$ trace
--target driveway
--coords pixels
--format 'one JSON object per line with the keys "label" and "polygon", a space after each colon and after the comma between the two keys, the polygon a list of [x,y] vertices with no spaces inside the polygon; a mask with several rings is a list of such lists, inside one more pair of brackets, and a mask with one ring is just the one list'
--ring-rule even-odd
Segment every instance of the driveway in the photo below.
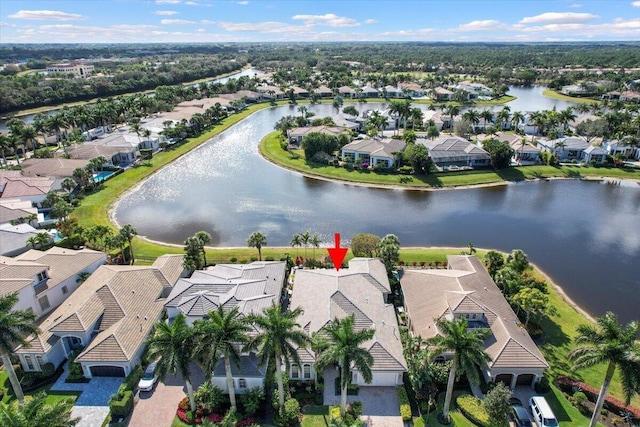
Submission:
{"label": "driveway", "polygon": [[[135,398],[136,402],[129,424],[132,427],[163,427],[170,426],[176,414],[177,406],[180,401],[186,394],[186,388],[185,383],[181,376],[177,375],[175,376],[167,376],[164,383],[159,381],[151,392],[138,392]],[[204,376],[202,370],[196,365],[192,364],[192,381],[194,392],[204,381]]]}
{"label": "driveway", "polygon": [[105,377],[97,377],[93,378],[87,383],[65,383],[65,380],[68,376],[68,367],[65,363],[64,372],[61,376],[51,388],[51,390],[58,391],[81,391],[80,395],[74,404],[71,413],[72,417],[80,417],[80,422],[76,425],[79,427],[100,427],[109,412],[109,408],[108,403],[112,394],[116,393],[125,378]]}

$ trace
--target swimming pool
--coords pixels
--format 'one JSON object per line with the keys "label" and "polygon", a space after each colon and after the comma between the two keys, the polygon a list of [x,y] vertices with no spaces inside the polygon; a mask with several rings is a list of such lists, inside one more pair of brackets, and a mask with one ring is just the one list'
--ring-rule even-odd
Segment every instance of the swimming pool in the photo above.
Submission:
{"label": "swimming pool", "polygon": [[110,176],[116,173],[115,171],[102,171],[97,173],[93,173],[93,177],[94,181],[98,181],[99,182],[107,180]]}

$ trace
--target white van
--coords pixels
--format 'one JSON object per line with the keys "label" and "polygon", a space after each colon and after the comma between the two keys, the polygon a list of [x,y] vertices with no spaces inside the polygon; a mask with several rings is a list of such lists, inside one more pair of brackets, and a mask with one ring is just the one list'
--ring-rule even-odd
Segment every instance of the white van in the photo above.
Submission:
{"label": "white van", "polygon": [[559,425],[557,420],[555,416],[550,407],[543,396],[534,396],[530,398],[529,402],[533,418],[536,424],[540,427],[558,427]]}

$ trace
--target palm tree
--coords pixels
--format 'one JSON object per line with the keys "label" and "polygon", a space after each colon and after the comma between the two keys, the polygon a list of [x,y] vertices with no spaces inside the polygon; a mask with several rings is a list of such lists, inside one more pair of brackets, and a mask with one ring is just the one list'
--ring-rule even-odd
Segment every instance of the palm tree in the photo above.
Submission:
{"label": "palm tree", "polygon": [[578,333],[575,341],[580,345],[569,354],[569,358],[577,369],[581,369],[606,363],[607,369],[603,383],[590,423],[590,427],[594,427],[599,419],[614,372],[618,368],[626,403],[628,406],[632,397],[640,388],[640,345],[637,341],[640,328],[640,322],[633,321],[623,327],[618,323],[617,318],[613,313],[608,312],[603,316],[597,319],[597,327],[590,324],[579,325],[577,329]]}
{"label": "palm tree", "polygon": [[468,245],[469,251],[469,255],[474,255],[472,254],[476,253],[476,249],[473,243],[474,242],[469,242]]}
{"label": "palm tree", "polygon": [[436,353],[453,352],[453,359],[449,375],[443,411],[443,418],[449,421],[449,411],[452,395],[454,382],[457,376],[461,373],[465,373],[469,379],[473,384],[477,384],[479,381],[478,367],[489,361],[490,357],[485,351],[483,347],[483,339],[489,335],[490,331],[485,329],[474,329],[468,330],[466,319],[462,318],[458,318],[451,321],[439,319],[436,324],[440,334],[430,339],[429,343],[434,346]]}
{"label": "palm tree", "polygon": [[133,237],[138,234],[135,228],[130,224],[126,224],[119,230],[119,234],[125,239],[126,239],[129,245],[129,249],[131,257],[130,264],[133,265],[135,261],[133,248],[132,243]]}
{"label": "palm tree", "polygon": [[206,251],[205,246],[210,243],[211,243],[212,239],[211,235],[208,232],[204,231],[198,231],[193,237],[200,242],[200,243],[202,247],[203,265],[205,267],[207,266]]}
{"label": "palm tree", "polygon": [[492,122],[494,118],[494,115],[492,111],[488,109],[484,109],[480,114],[480,116],[483,120],[484,128],[486,131],[487,127],[487,123]]}
{"label": "palm tree", "polygon": [[316,233],[310,239],[309,243],[311,244],[313,252],[313,257],[315,260],[315,251],[319,246],[322,242]]}
{"label": "palm tree", "polygon": [[2,157],[4,166],[7,167],[6,150],[8,150],[11,146],[10,141],[8,136],[3,133],[0,133],[0,150]]}
{"label": "palm tree", "polygon": [[497,117],[498,118],[500,122],[500,126],[501,130],[505,130],[505,124],[510,122],[509,121],[511,116],[510,114],[510,110],[511,111],[509,106],[505,106],[498,112]]}
{"label": "palm tree", "polygon": [[193,330],[186,322],[186,317],[181,313],[174,318],[171,324],[161,321],[157,321],[153,334],[147,339],[148,353],[149,360],[158,360],[156,371],[160,380],[164,382],[168,373],[174,375],[179,373],[184,380],[189,398],[191,410],[195,412],[195,401],[191,381],[191,373],[189,365],[193,351],[194,342],[193,337]]}
{"label": "palm tree", "polygon": [[267,240],[266,236],[259,232],[253,232],[249,237],[247,241],[247,245],[250,247],[253,247],[257,248],[259,256],[259,260],[261,261],[262,260],[261,255],[261,249],[262,247],[267,245]]}
{"label": "palm tree", "polygon": [[525,115],[521,112],[517,111],[512,115],[511,122],[517,132],[518,127],[520,123],[524,123],[525,119]]}
{"label": "palm tree", "polygon": [[207,354],[211,357],[221,355],[223,356],[226,375],[226,379],[229,397],[232,408],[237,409],[235,395],[235,391],[231,368],[231,362],[235,363],[239,368],[240,364],[239,344],[241,346],[248,342],[248,338],[247,334],[252,330],[248,319],[241,314],[237,306],[226,312],[221,305],[216,310],[208,313],[208,319],[197,321],[195,327],[198,332],[196,336],[200,339],[196,345],[194,353],[203,356]]}
{"label": "palm tree", "polygon": [[76,181],[71,178],[65,178],[61,183],[61,188],[62,188],[69,193],[73,192],[72,191],[77,185]]}
{"label": "palm tree", "polygon": [[0,355],[14,392],[19,401],[23,403],[24,395],[20,383],[14,370],[10,358],[10,354],[13,353],[15,347],[20,345],[26,348],[29,344],[25,337],[40,333],[35,323],[37,316],[34,312],[20,310],[12,311],[19,299],[17,293],[13,293],[0,297]]}
{"label": "palm tree", "polygon": [[475,126],[479,124],[480,118],[480,114],[477,110],[473,109],[470,109],[461,116],[465,119],[471,124],[474,131],[474,133],[476,129]]}
{"label": "palm tree", "polygon": [[305,231],[305,232],[300,234],[300,239],[305,248],[305,260],[307,257],[307,245],[309,244],[311,236],[309,231]]}
{"label": "palm tree", "polygon": [[271,307],[264,309],[262,315],[252,316],[251,320],[260,332],[251,340],[246,348],[257,350],[262,365],[266,365],[270,359],[274,358],[277,374],[279,408],[284,407],[284,390],[281,365],[283,361],[288,367],[292,360],[300,366],[300,362],[297,353],[297,348],[303,348],[310,344],[310,340],[298,324],[296,319],[304,312],[299,307],[293,310],[284,311],[274,303]]}
{"label": "palm tree", "polygon": [[354,324],[354,315],[340,319],[335,318],[325,329],[329,343],[328,347],[320,353],[317,362],[322,368],[332,363],[337,363],[341,368],[340,373],[341,395],[341,415],[345,415],[347,399],[347,387],[350,381],[352,369],[357,369],[362,375],[366,383],[370,383],[372,379],[371,367],[373,364],[373,359],[368,350],[360,346],[374,337],[375,329],[365,328],[356,331]]}
{"label": "palm tree", "polygon": [[454,118],[456,116],[460,114],[460,107],[456,105],[451,105],[447,107],[445,112],[443,109],[443,113],[447,113],[450,117],[450,127],[453,128]]}
{"label": "palm tree", "polygon": [[36,245],[39,243],[37,238],[35,237],[37,236],[32,236],[28,238],[26,242],[27,244],[32,246],[33,249],[35,249]]}
{"label": "palm tree", "polygon": [[0,425],[10,427],[72,427],[78,424],[80,418],[71,418],[71,412],[75,402],[69,398],[53,401],[51,404],[46,402],[47,396],[45,392],[40,392],[24,401],[13,403],[0,403]]}
{"label": "palm tree", "polygon": [[302,244],[301,238],[300,234],[294,234],[292,237],[290,244],[292,247],[296,247],[296,258],[298,255],[298,248],[303,245]]}

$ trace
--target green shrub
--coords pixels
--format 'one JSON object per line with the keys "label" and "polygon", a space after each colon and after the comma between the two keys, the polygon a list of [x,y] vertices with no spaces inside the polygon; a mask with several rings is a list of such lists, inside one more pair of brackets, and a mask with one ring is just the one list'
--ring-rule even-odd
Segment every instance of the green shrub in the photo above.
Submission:
{"label": "green shrub", "polygon": [[238,260],[238,258],[236,257],[231,257],[230,259],[230,263],[236,263]]}
{"label": "green shrub", "polygon": [[413,172],[413,168],[410,166],[402,166],[398,168],[398,173],[405,175],[409,175]]}
{"label": "green shrub", "polygon": [[349,405],[349,409],[350,411],[356,418],[363,414],[363,405],[361,401],[354,401]]}
{"label": "green shrub", "polygon": [[124,393],[121,399],[114,400],[113,397],[110,401],[109,404],[112,415],[120,417],[124,417],[128,416],[131,411],[133,407],[133,393],[130,389],[124,392]]}
{"label": "green shrub", "polygon": [[290,398],[286,400],[283,408],[274,414],[274,422],[276,426],[281,427],[290,427],[298,425],[300,421],[300,406],[298,401],[294,398]]}
{"label": "green shrub", "polygon": [[588,400],[586,394],[580,391],[578,391],[573,394],[573,396],[569,399],[574,405],[578,406],[583,404]]}
{"label": "green shrub", "polygon": [[542,377],[541,381],[538,382],[534,384],[534,389],[537,394],[545,394],[550,391],[550,387],[549,380],[546,375]]}
{"label": "green shrub", "polygon": [[484,408],[482,401],[471,395],[461,395],[456,398],[456,404],[461,412],[471,421],[477,425],[483,427],[489,427],[489,416]]}
{"label": "green shrub", "polygon": [[400,407],[400,414],[402,418],[405,422],[412,420],[412,414],[406,389],[402,386],[398,386],[396,389],[399,403]]}
{"label": "green shrub", "polygon": [[244,412],[246,416],[251,416],[257,412],[260,407],[261,403],[264,399],[264,393],[261,387],[254,387],[250,389],[245,391],[240,397],[240,402],[244,408]]}
{"label": "green shrub", "polygon": [[132,391],[134,390],[143,374],[143,370],[141,365],[137,365],[130,373],[126,378],[121,387],[124,386],[124,390],[128,390]]}
{"label": "green shrub", "polygon": [[220,387],[214,385],[209,382],[205,382],[195,391],[194,396],[197,405],[200,405],[208,409],[213,412],[220,410],[221,406],[225,404],[227,400],[227,396]]}
{"label": "green shrub", "polygon": [[268,261],[275,261],[275,258],[271,256],[268,256],[263,260]]}
{"label": "green shrub", "polygon": [[251,257],[250,258],[251,262],[259,261],[258,260],[258,258],[254,256],[253,256]]}

